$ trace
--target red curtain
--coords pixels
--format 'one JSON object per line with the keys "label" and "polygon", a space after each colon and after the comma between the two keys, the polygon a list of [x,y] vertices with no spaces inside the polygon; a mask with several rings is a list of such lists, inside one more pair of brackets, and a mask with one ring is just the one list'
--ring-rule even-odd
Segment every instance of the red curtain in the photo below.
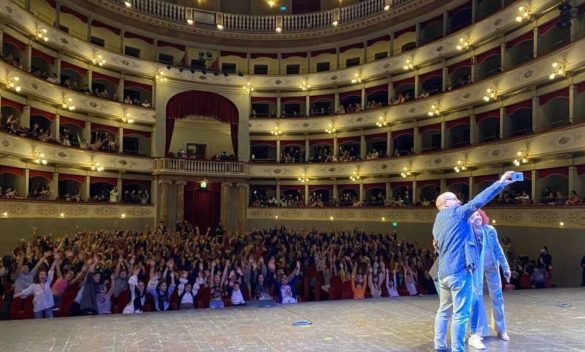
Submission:
{"label": "red curtain", "polygon": [[221,198],[221,185],[218,183],[207,183],[207,189],[204,190],[200,189],[199,183],[193,183],[189,182],[185,188],[185,220],[189,222],[194,226],[198,226],[204,233],[208,227],[214,228],[220,222]]}

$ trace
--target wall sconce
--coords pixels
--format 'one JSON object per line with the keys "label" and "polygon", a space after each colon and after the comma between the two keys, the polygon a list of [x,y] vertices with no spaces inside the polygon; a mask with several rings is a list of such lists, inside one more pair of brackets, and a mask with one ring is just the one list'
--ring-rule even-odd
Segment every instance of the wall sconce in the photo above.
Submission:
{"label": "wall sconce", "polygon": [[384,127],[388,125],[389,123],[388,119],[384,116],[380,116],[377,121],[376,124],[377,127]]}
{"label": "wall sconce", "polygon": [[558,77],[564,77],[566,72],[565,71],[565,65],[561,63],[557,62],[553,62],[555,63],[552,63],[553,72],[549,75],[549,79],[552,80],[553,80]]}
{"label": "wall sconce", "polygon": [[122,122],[130,124],[132,124],[134,123],[134,119],[132,119],[130,113],[126,112],[122,118]]}
{"label": "wall sconce", "polygon": [[156,73],[155,77],[156,81],[161,82],[166,82],[167,80],[166,76],[165,75],[164,71],[160,70]]}
{"label": "wall sconce", "polygon": [[355,170],[351,176],[350,175],[350,180],[355,182],[356,181],[360,180],[362,178],[358,175],[360,174],[356,171]]}
{"label": "wall sconce", "polygon": [[104,171],[104,167],[100,165],[100,164],[96,162],[92,162],[91,169],[91,171],[101,172]]}
{"label": "wall sconce", "polygon": [[276,126],[271,130],[271,134],[275,136],[278,136],[282,134],[283,133],[278,126]]}
{"label": "wall sconce", "polygon": [[93,65],[102,66],[106,63],[105,59],[100,55],[99,54],[95,56],[91,59]]}
{"label": "wall sconce", "polygon": [[520,166],[521,164],[525,164],[529,162],[529,157],[528,159],[529,152],[526,150],[522,150],[518,152],[517,153],[518,158],[514,159],[513,164],[516,166]]}
{"label": "wall sconce", "polygon": [[200,183],[200,188],[202,189],[206,189],[207,187],[207,180],[205,177]]}
{"label": "wall sconce", "polygon": [[385,0],[384,3],[384,5],[383,10],[385,11],[389,11],[391,6],[391,0]]}
{"label": "wall sconce", "polygon": [[18,76],[12,76],[14,77],[10,77],[8,81],[8,88],[13,89],[17,92],[21,92],[20,79]]}
{"label": "wall sconce", "polygon": [[412,59],[407,59],[404,65],[403,64],[403,69],[406,70],[410,70],[414,69],[414,64]]}
{"label": "wall sconce", "polygon": [[270,1],[267,1],[268,6],[271,8],[273,8],[276,4],[277,3],[273,0],[268,0]]}
{"label": "wall sconce", "polygon": [[459,43],[456,48],[460,51],[467,50],[470,46],[470,44],[467,38],[460,38],[459,41]]}
{"label": "wall sconce", "polygon": [[497,100],[497,90],[494,88],[488,88],[486,91],[486,95],[484,95],[483,100],[486,102],[488,102],[492,100]]}
{"label": "wall sconce", "polygon": [[224,28],[224,14],[222,13],[217,12],[216,15],[216,26],[218,30],[223,30]]}
{"label": "wall sconce", "polygon": [[406,167],[406,165],[403,169],[403,170],[400,175],[401,175],[401,177],[405,178],[412,175],[412,172],[411,167]]}
{"label": "wall sconce", "polygon": [[334,123],[329,123],[328,127],[325,130],[326,133],[331,134],[335,133],[337,131],[335,127],[334,128]]}
{"label": "wall sconce", "polygon": [[521,22],[526,19],[526,20],[530,18],[531,14],[531,11],[529,7],[527,6],[520,6],[518,9],[518,14],[516,18],[515,17],[516,22]]}
{"label": "wall sconce", "polygon": [[254,91],[254,87],[252,86],[250,82],[247,82],[247,84],[243,86],[243,89],[248,93],[249,93]]}
{"label": "wall sconce", "polygon": [[276,32],[280,33],[282,32],[283,22],[283,17],[281,16],[277,16],[275,20],[276,20],[276,24],[275,28]]}
{"label": "wall sconce", "polygon": [[441,115],[440,114],[440,112],[439,105],[432,104],[431,109],[428,113],[428,116],[432,117]]}
{"label": "wall sconce", "polygon": [[124,1],[124,5],[128,8],[132,7],[132,5],[131,1]]}
{"label": "wall sconce", "polygon": [[307,183],[309,180],[309,178],[307,177],[305,173],[303,173],[301,177],[298,178],[298,182],[299,181],[302,183]]}
{"label": "wall sconce", "polygon": [[63,96],[63,103],[61,104],[61,108],[65,110],[73,111],[77,108],[76,107],[73,103],[73,99],[71,97]]}
{"label": "wall sconce", "polygon": [[340,12],[339,8],[337,8],[333,10],[332,17],[332,26],[336,27],[339,23],[340,17]]}
{"label": "wall sconce", "polygon": [[123,219],[127,218],[126,217],[126,215],[127,214],[124,213],[120,214],[120,217]]}
{"label": "wall sconce", "polygon": [[454,170],[456,173],[460,173],[462,171],[466,171],[467,169],[467,160],[459,160],[458,159],[457,164],[454,168]]}
{"label": "wall sconce", "polygon": [[352,84],[361,83],[362,81],[362,79],[359,73],[355,73],[354,77],[351,81]]}
{"label": "wall sconce", "polygon": [[38,164],[47,165],[48,161],[45,158],[45,157],[44,153],[36,152],[35,151],[33,159],[33,163]]}
{"label": "wall sconce", "polygon": [[38,28],[37,31],[36,35],[39,41],[40,40],[41,40],[48,43],[49,39],[47,35],[48,32],[47,29],[43,28]]}
{"label": "wall sconce", "polygon": [[185,9],[185,15],[186,21],[188,25],[194,25],[194,18],[192,9],[186,8]]}
{"label": "wall sconce", "polygon": [[304,91],[307,91],[310,87],[310,85],[305,81],[303,81],[303,84],[302,82],[300,86],[299,84],[299,88]]}

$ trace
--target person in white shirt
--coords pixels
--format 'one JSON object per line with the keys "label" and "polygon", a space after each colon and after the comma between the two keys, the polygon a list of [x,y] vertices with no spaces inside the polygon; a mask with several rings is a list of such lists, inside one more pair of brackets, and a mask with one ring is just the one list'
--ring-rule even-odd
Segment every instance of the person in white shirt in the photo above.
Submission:
{"label": "person in white shirt", "polygon": [[417,281],[416,283],[415,275],[411,268],[405,263],[403,264],[404,272],[404,276],[407,290],[410,296],[415,296],[418,294],[416,286],[417,286]]}
{"label": "person in white shirt", "polygon": [[373,298],[378,298],[382,296],[382,286],[384,279],[383,273],[385,268],[381,267],[381,273],[378,273],[377,268],[377,262],[374,262],[375,271],[369,265],[368,270],[368,284],[370,288],[370,293]]}
{"label": "person in white shirt", "polygon": [[227,291],[228,289],[228,294],[230,295],[232,306],[242,306],[246,305],[246,303],[243,297],[242,291],[240,289],[240,282],[236,279],[229,284]]}
{"label": "person in white shirt", "polygon": [[200,288],[200,285],[196,283],[193,285],[187,281],[188,272],[184,271],[179,279],[178,291],[179,301],[179,309],[182,310],[192,309],[195,308],[196,296]]}
{"label": "person in white shirt", "polygon": [[392,298],[399,297],[399,294],[396,288],[396,276],[397,270],[398,269],[394,268],[393,273],[393,280],[390,280],[389,274],[389,270],[390,269],[386,268],[386,287],[389,294],[389,297]]}
{"label": "person in white shirt", "polygon": [[[58,260],[54,260],[48,272],[44,270],[40,270],[34,280],[35,282],[21,292],[14,295],[14,298],[25,297],[33,295],[34,315],[34,319],[43,318],[53,318],[53,312],[54,302],[50,285],[53,279],[55,266]],[[48,266],[48,262],[45,255],[43,260]]]}
{"label": "person in white shirt", "polygon": [[140,269],[136,267],[132,276],[128,279],[128,283],[131,293],[131,299],[127,306],[123,309],[123,314],[132,314],[143,313],[145,301],[146,301],[146,291],[144,282],[138,280],[138,274],[140,273]]}
{"label": "person in white shirt", "polygon": [[99,315],[110,314],[112,313],[111,306],[111,299],[114,289],[114,281],[115,277],[112,273],[110,283],[110,290],[107,289],[106,282],[102,285],[101,285],[98,293],[96,298],[97,304],[97,311]]}
{"label": "person in white shirt", "polygon": [[110,191],[110,195],[109,199],[110,203],[114,203],[118,202],[118,192],[116,187],[115,187]]}

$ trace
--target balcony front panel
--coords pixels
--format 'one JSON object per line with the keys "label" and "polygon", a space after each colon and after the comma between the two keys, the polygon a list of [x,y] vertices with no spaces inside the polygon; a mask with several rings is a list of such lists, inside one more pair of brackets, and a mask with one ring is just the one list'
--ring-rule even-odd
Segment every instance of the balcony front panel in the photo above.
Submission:
{"label": "balcony front panel", "polygon": [[93,163],[98,163],[107,170],[114,170],[140,172],[151,173],[154,167],[153,159],[149,158],[143,158],[120,154],[113,154],[103,153],[87,150],[61,146],[57,144],[52,144],[44,143],[29,139],[19,137],[5,133],[0,133],[0,153],[20,158],[26,160],[33,160],[35,153],[42,153],[49,164],[57,164],[75,167],[90,168]]}
{"label": "balcony front panel", "polygon": [[0,202],[0,218],[29,218],[33,219],[48,218],[57,218],[73,219],[77,218],[106,219],[119,219],[117,220],[136,218],[154,218],[155,214],[155,207],[151,206],[104,203],[64,202],[18,200],[2,199]]}
{"label": "balcony front panel", "polygon": [[301,164],[252,164],[248,165],[250,177],[261,178],[297,178],[303,175],[312,178],[349,177],[357,171],[360,176],[372,176],[394,174],[400,174],[404,167],[410,167],[413,172],[418,173],[440,170],[451,169],[457,165],[458,160],[467,160],[469,167],[487,166],[509,162],[516,158],[519,151],[530,149],[530,158],[545,158],[563,153],[582,152],[585,148],[585,125],[580,125],[530,136],[525,138],[456,150],[449,152],[426,154],[415,156],[357,162],[349,162]]}
{"label": "balcony front panel", "polygon": [[155,174],[176,175],[190,175],[219,176],[246,177],[248,174],[248,164],[241,162],[219,161],[194,160],[184,159],[173,159],[164,158],[155,160]]}
{"label": "balcony front panel", "polygon": [[[420,208],[410,207],[388,208],[312,208],[247,208],[247,220],[262,220],[270,223],[289,220],[305,222],[302,227],[311,227],[312,223],[305,223],[310,221],[359,222],[389,222],[388,227],[392,222],[405,223],[421,223],[432,224],[438,211],[433,207]],[[556,228],[585,228],[585,209],[581,207],[567,207],[527,206],[525,207],[490,207],[486,208],[491,218],[497,226]]]}

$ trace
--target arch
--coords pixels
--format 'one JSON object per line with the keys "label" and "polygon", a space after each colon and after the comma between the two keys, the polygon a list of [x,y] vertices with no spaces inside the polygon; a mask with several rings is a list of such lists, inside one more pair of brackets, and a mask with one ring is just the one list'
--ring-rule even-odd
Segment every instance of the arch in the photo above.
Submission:
{"label": "arch", "polygon": [[174,129],[175,119],[181,119],[191,115],[197,115],[209,117],[230,125],[232,145],[234,150],[234,155],[238,155],[238,131],[239,113],[235,104],[225,97],[216,93],[193,90],[180,93],[175,95],[167,102],[166,111],[166,131],[165,152],[168,153]]}

